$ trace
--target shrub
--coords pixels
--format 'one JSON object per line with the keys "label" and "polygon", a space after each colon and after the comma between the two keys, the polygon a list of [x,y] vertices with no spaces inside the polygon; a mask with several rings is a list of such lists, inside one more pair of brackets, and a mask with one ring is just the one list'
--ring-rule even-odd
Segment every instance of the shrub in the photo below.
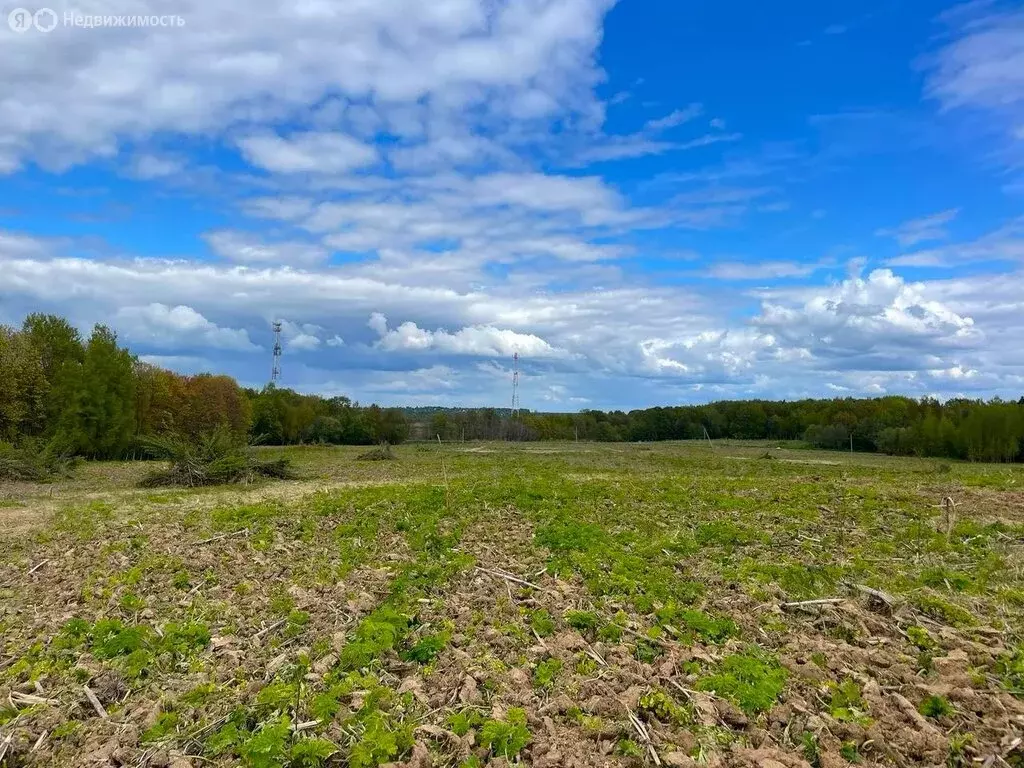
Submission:
{"label": "shrub", "polygon": [[289,459],[283,458],[270,461],[260,461],[249,446],[239,443],[227,429],[220,427],[194,440],[178,435],[169,435],[145,438],[142,443],[149,456],[171,462],[169,469],[148,474],[141,484],[145,487],[179,486],[194,487],[242,483],[247,484],[261,478],[291,479],[295,477]]}
{"label": "shrub", "polygon": [[0,443],[0,481],[47,482],[64,477],[70,476],[75,465],[75,459],[51,447],[32,442],[27,442],[17,447],[7,443]]}

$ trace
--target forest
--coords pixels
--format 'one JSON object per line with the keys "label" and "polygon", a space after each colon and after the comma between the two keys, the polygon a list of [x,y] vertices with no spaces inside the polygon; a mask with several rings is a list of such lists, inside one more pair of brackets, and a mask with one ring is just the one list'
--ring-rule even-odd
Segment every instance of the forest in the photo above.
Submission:
{"label": "forest", "polygon": [[229,376],[209,374],[186,376],[146,364],[120,344],[111,329],[98,324],[86,339],[65,318],[34,313],[26,318],[20,329],[0,327],[0,444],[37,443],[64,454],[104,459],[141,455],[146,437],[169,433],[193,437],[218,429],[228,430],[237,440],[277,445],[312,443],[362,445],[403,442],[409,439],[455,441],[510,439],[533,440],[640,441],[723,439],[803,441],[817,448],[1001,462],[1024,462],[1024,396],[1018,401],[952,399],[946,402],[897,396],[789,401],[733,401],[610,412],[548,413],[524,411],[514,423],[507,409],[401,408],[362,406],[346,397],[326,398],[267,385],[262,390],[245,389]]}

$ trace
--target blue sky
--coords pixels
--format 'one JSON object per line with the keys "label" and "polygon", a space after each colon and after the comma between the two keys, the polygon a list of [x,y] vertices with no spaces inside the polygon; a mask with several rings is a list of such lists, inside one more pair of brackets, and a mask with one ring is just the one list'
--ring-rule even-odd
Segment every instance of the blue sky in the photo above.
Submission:
{"label": "blue sky", "polygon": [[17,323],[29,311],[61,312],[82,328],[106,322],[145,360],[184,372],[218,371],[259,387],[269,378],[272,321],[285,323],[285,386],[388,404],[507,405],[513,353],[522,356],[522,406],[535,409],[626,408],[727,398],[874,395],[1020,397],[1024,390],[1024,181],[1024,8],[1006,2],[672,2],[629,0],[357,0],[337,1],[117,0],[74,7],[78,15],[175,15],[181,25],[107,28],[59,24],[52,32],[0,30],[0,323]]}

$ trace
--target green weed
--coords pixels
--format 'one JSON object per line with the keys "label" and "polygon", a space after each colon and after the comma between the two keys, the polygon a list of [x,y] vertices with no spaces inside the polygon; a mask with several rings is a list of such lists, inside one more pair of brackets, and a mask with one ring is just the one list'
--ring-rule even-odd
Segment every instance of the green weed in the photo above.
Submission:
{"label": "green weed", "polygon": [[679,607],[673,603],[655,611],[656,618],[661,625],[684,639],[692,641],[695,637],[707,642],[720,643],[737,634],[737,628],[734,622],[726,618],[714,618],[699,610]]}
{"label": "green weed", "polygon": [[871,720],[866,714],[866,708],[859,685],[853,679],[848,679],[838,684],[831,683],[829,687],[830,695],[829,711],[832,717],[841,722],[856,723],[866,726]]}
{"label": "green weed", "polygon": [[596,613],[589,611],[571,610],[566,612],[564,617],[567,624],[585,634],[591,634],[596,630],[600,622],[599,618]]}
{"label": "green weed", "polygon": [[553,685],[555,679],[561,671],[563,664],[558,658],[549,658],[539,663],[534,671],[533,678],[533,682],[536,687],[547,689]]}
{"label": "green weed", "polygon": [[478,728],[485,722],[485,718],[477,710],[467,709],[452,714],[447,718],[447,722],[452,732],[461,737],[466,735],[470,730]]}
{"label": "green weed", "polygon": [[543,638],[554,634],[556,627],[555,622],[547,611],[542,609],[529,612],[529,621],[531,629],[539,636]]}
{"label": "green weed", "polygon": [[850,763],[859,763],[861,758],[858,745],[852,741],[844,741],[840,748],[840,755]]}
{"label": "green weed", "polygon": [[401,652],[400,656],[405,660],[426,664],[431,662],[442,652],[446,645],[448,640],[446,634],[433,634],[424,636],[409,648]]}
{"label": "green weed", "polygon": [[673,698],[663,691],[659,690],[651,690],[641,696],[639,700],[639,710],[641,714],[667,724],[686,725],[693,722],[692,711],[677,703]]}
{"label": "green weed", "polygon": [[717,674],[700,679],[696,685],[701,690],[712,691],[731,700],[745,712],[756,713],[766,711],[772,707],[784,690],[787,674],[775,658],[755,648],[729,656],[722,660]]}
{"label": "green weed", "polygon": [[955,627],[971,627],[977,623],[975,617],[968,611],[940,597],[930,594],[918,595],[915,601],[917,609],[926,615],[934,619]]}
{"label": "green weed", "polygon": [[954,714],[955,710],[951,703],[944,697],[937,695],[930,695],[922,701],[919,707],[919,712],[926,717],[933,718],[937,718]]}
{"label": "green weed", "polygon": [[531,739],[531,735],[526,725],[526,714],[524,710],[519,708],[510,708],[505,720],[487,720],[481,728],[479,735],[479,741],[481,745],[489,750],[490,754],[512,760],[528,745]]}
{"label": "green weed", "polygon": [[1020,646],[1011,652],[1003,655],[996,663],[996,671],[1002,682],[1003,686],[1019,697],[1024,698],[1024,646]]}
{"label": "green weed", "polygon": [[821,754],[817,736],[809,730],[803,733],[801,741],[801,750],[806,761],[814,768],[820,768],[821,760]]}
{"label": "green weed", "polygon": [[638,759],[643,759],[645,756],[645,752],[638,743],[630,739],[620,739],[616,744],[615,750],[618,755],[629,758]]}

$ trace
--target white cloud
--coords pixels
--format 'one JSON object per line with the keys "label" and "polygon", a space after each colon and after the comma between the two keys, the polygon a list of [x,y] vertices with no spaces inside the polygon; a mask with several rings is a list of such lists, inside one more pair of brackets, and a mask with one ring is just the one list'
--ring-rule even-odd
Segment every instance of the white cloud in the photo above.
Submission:
{"label": "white cloud", "polygon": [[[928,94],[937,99],[948,109],[967,106],[984,108],[997,112],[1017,107],[1024,103],[1024,12],[986,13],[986,4],[968,4],[945,16],[958,34],[929,63],[932,68],[928,83]],[[983,15],[974,15],[973,11],[981,11]]]}
{"label": "white cloud", "polygon": [[953,8],[940,17],[951,29],[950,41],[921,63],[927,70],[926,95],[939,102],[944,111],[973,110],[989,118],[980,124],[972,124],[971,131],[996,136],[1008,165],[1019,167],[1024,160],[1024,149],[1014,135],[1024,120],[1024,9],[998,11],[993,3],[971,2]]}
{"label": "white cloud", "polygon": [[1024,262],[1024,217],[1020,217],[972,241],[954,243],[940,247],[906,253],[888,260],[887,264],[892,267],[947,267],[968,264],[972,262],[995,262],[999,261]]}
{"label": "white cloud", "polygon": [[907,221],[895,227],[876,230],[876,236],[893,237],[903,247],[912,246],[922,242],[946,239],[949,235],[946,225],[953,221],[959,215],[959,209],[949,209],[944,211]]}
{"label": "white cloud", "polygon": [[375,148],[341,133],[300,133],[286,139],[275,135],[262,135],[252,136],[239,140],[238,144],[250,164],[268,171],[278,173],[307,173],[338,174],[372,165],[379,159]]}
{"label": "white cloud", "polygon": [[280,320],[285,350],[299,352],[312,352],[320,348],[322,342],[320,336],[324,330],[319,324],[296,322],[289,320]]}
{"label": "white cloud", "polygon": [[[270,346],[269,321],[287,317],[284,325],[286,385],[329,392],[331,385],[359,399],[378,398],[394,403],[399,391],[384,388],[421,364],[424,356],[484,358],[503,363],[492,379],[461,365],[450,389],[404,390],[402,402],[504,403],[508,359],[516,352],[544,369],[523,403],[536,402],[549,384],[561,385],[598,406],[654,404],[693,395],[695,385],[702,385],[701,397],[795,397],[828,394],[828,382],[857,394],[881,392],[965,392],[1019,397],[1024,381],[1024,356],[1003,340],[1024,334],[1024,302],[1017,287],[1024,276],[1014,273],[912,283],[885,269],[832,284],[750,291],[709,284],[698,291],[672,280],[654,286],[600,271],[601,280],[585,287],[531,288],[527,271],[522,282],[513,268],[504,279],[457,288],[444,270],[431,279],[411,269],[372,273],[364,263],[287,268],[162,260],[65,257],[54,255],[65,243],[8,235],[0,240],[4,279],[0,284],[3,317],[18,320],[26,311],[59,311],[84,328],[113,312],[126,341],[144,353],[154,346],[168,359],[204,356],[203,347],[246,349],[250,337]],[[250,385],[263,379],[225,354],[212,368],[232,373]],[[748,319],[745,307],[759,295],[764,306],[756,319]],[[335,340],[345,339],[346,355],[316,354],[334,348]],[[591,263],[563,261],[566,269],[592,268]],[[390,328],[386,317],[416,319]]]}
{"label": "white cloud", "polygon": [[[362,2],[298,4],[284,0],[257,0],[242,7],[225,0],[182,0],[172,9],[186,21],[183,27],[148,27],[111,33],[59,27],[48,35],[15,35],[4,30],[0,67],[6,76],[0,118],[6,136],[0,146],[0,169],[10,172],[29,159],[57,169],[98,157],[113,158],[127,143],[137,147],[156,135],[219,136],[231,128],[254,163],[283,173],[350,169],[372,161],[347,135],[384,128],[404,140],[425,135],[432,126],[457,125],[473,114],[483,123],[517,121],[540,124],[569,113],[581,130],[593,130],[604,116],[592,89],[603,77],[595,62],[604,16],[615,0],[533,0],[529,3],[483,0]],[[320,107],[320,130],[287,140],[251,129],[290,123],[312,105]],[[168,10],[155,0],[110,0],[101,9],[104,14],[160,14]]]}
{"label": "white cloud", "polygon": [[683,109],[678,109],[661,118],[653,119],[649,121],[645,124],[645,130],[653,132],[660,132],[683,124],[699,116],[703,113],[703,106],[694,102]]}
{"label": "white cloud", "polygon": [[145,154],[136,157],[132,164],[132,175],[137,178],[147,180],[160,179],[176,175],[182,172],[185,166],[184,162],[180,159],[160,156],[151,154]]}
{"label": "white cloud", "polygon": [[612,135],[597,139],[579,152],[576,157],[577,164],[584,165],[597,162],[620,160],[652,155],[658,155],[673,151],[685,151],[724,142],[736,142],[743,136],[738,133],[715,133],[707,134],[685,141],[668,141],[652,138],[647,132],[622,136]]}
{"label": "white cloud", "polygon": [[819,271],[824,266],[819,263],[805,262],[800,263],[788,261],[767,261],[754,263],[734,262],[716,262],[707,269],[707,276],[724,280],[756,280],[805,277]]}
{"label": "white cloud", "polygon": [[197,347],[243,351],[252,351],[260,349],[251,342],[246,331],[220,327],[189,306],[181,305],[171,307],[157,302],[142,306],[126,306],[118,310],[114,319],[114,325],[124,338],[131,342],[166,348]]}
{"label": "white cloud", "polygon": [[878,366],[909,370],[920,367],[922,359],[930,354],[938,357],[979,347],[984,341],[984,335],[970,316],[962,315],[946,304],[928,296],[927,284],[906,282],[889,270],[876,270],[866,278],[851,278],[826,290],[808,289],[798,302],[765,301],[762,312],[755,320],[756,325],[776,335],[784,345],[810,350],[815,357],[843,358],[842,367],[867,368]]}
{"label": "white cloud", "polygon": [[537,336],[489,326],[478,326],[466,327],[452,333],[442,328],[435,331],[422,329],[412,322],[406,322],[389,331],[386,318],[377,312],[370,317],[369,324],[381,337],[376,346],[388,351],[424,351],[433,350],[447,354],[489,357],[509,357],[518,352],[521,356],[533,358],[557,357],[564,354]]}
{"label": "white cloud", "polygon": [[314,243],[290,242],[273,242],[253,233],[230,230],[221,230],[204,234],[204,238],[212,250],[218,255],[230,261],[253,264],[311,265],[324,261],[328,255],[328,250]]}
{"label": "white cloud", "polygon": [[314,351],[319,348],[321,342],[319,338],[311,334],[301,333],[291,338],[287,343],[288,350],[301,351]]}

